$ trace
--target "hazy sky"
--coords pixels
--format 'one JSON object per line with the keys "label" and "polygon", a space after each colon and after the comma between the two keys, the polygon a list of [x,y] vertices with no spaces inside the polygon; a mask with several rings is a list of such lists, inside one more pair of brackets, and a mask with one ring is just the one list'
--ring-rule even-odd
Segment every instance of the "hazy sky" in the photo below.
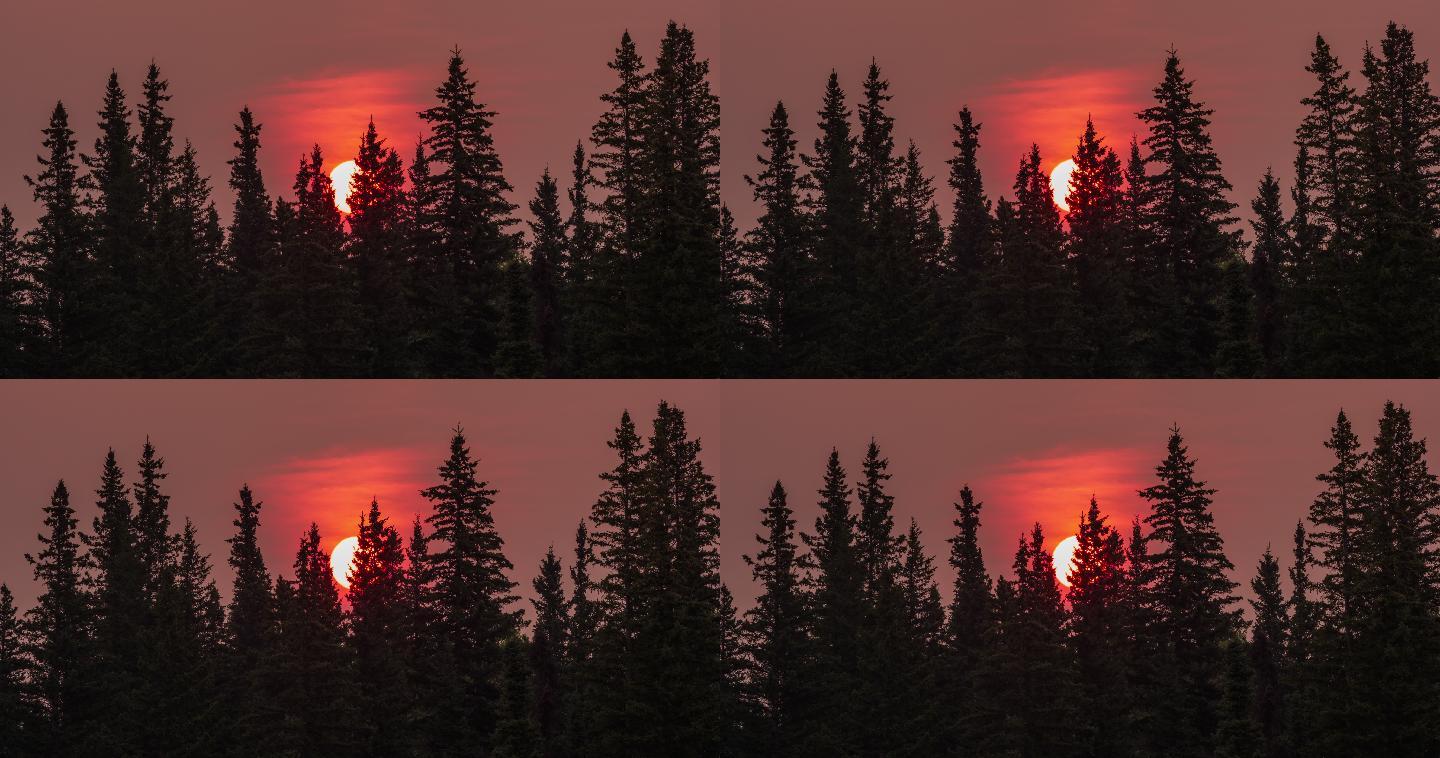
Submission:
{"label": "hazy sky", "polygon": [[1183,3],[1123,0],[1011,2],[794,0],[560,2],[556,0],[505,3],[458,0],[229,3],[140,0],[132,2],[9,0],[0,27],[0,196],[26,224],[35,216],[22,174],[33,173],[43,127],[57,98],[64,99],[88,151],[105,79],[113,66],[133,96],[152,57],[171,81],[177,134],[193,140],[227,215],[230,198],[225,183],[236,111],[248,102],[264,125],[264,165],[271,190],[288,195],[300,152],[318,140],[332,165],[351,156],[370,114],[408,160],[420,125],[415,117],[444,73],[447,50],[461,46],[484,101],[499,112],[494,129],[508,177],[525,201],[546,165],[563,174],[576,138],[586,137],[601,108],[597,97],[613,84],[606,64],[623,29],[630,28],[649,62],[668,18],[691,25],[722,104],[724,195],[742,221],[754,217],[742,175],[753,172],[761,132],[776,99],[784,99],[808,149],[825,76],[836,67],[852,100],[872,55],[892,82],[898,139],[915,138],[931,173],[943,179],[955,110],[969,103],[984,126],[983,168],[992,194],[1008,192],[1018,157],[1033,139],[1053,166],[1069,153],[1088,113],[1119,148],[1135,127],[1132,116],[1159,77],[1166,48],[1177,47],[1201,97],[1215,108],[1215,144],[1244,205],[1268,163],[1288,178],[1293,131],[1311,82],[1303,70],[1315,32],[1325,33],[1346,66],[1356,69],[1364,41],[1377,39],[1392,17],[1415,30],[1422,55],[1440,50],[1440,5],[1428,0],[1223,0]]}
{"label": "hazy sky", "polygon": [[1092,491],[1117,525],[1143,510],[1135,491],[1151,483],[1171,425],[1180,424],[1203,479],[1217,489],[1214,518],[1244,582],[1268,543],[1287,562],[1293,528],[1319,489],[1313,477],[1331,464],[1323,442],[1339,408],[1346,408],[1367,447],[1386,398],[1409,405],[1421,436],[1440,431],[1440,401],[1431,382],[1037,382],[485,381],[355,382],[328,381],[160,382],[0,382],[0,406],[7,409],[0,446],[0,576],[27,606],[36,594],[23,554],[36,550],[44,506],[58,478],[66,479],[83,527],[89,530],[103,456],[113,445],[129,479],[147,433],[167,462],[173,519],[193,518],[227,595],[231,580],[226,561],[236,491],[247,481],[263,502],[261,541],[270,568],[291,575],[296,542],[309,521],[319,522],[327,549],[348,534],[373,493],[394,522],[405,525],[425,507],[416,491],[432,483],[455,423],[464,424],[483,476],[499,491],[494,515],[524,590],[547,546],[554,543],[568,566],[574,531],[602,488],[597,476],[615,462],[605,444],[624,408],[646,430],[662,398],[684,409],[721,498],[723,573],[742,603],[754,596],[741,555],[753,551],[760,510],[776,478],[785,482],[802,529],[812,531],[825,459],[836,445],[853,480],[872,434],[890,460],[898,526],[916,517],[947,589],[951,575],[944,562],[957,492],[967,481],[984,502],[982,544],[992,574],[1009,571],[1017,538],[1034,520],[1043,523],[1050,546],[1071,533]]}

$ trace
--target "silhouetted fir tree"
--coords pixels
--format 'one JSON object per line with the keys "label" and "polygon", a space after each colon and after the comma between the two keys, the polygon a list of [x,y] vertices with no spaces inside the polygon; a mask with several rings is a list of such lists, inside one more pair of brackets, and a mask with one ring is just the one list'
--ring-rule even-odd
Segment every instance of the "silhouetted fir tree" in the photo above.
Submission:
{"label": "silhouetted fir tree", "polygon": [[887,303],[883,316],[888,335],[878,339],[872,350],[880,350],[880,360],[870,374],[874,376],[910,376],[924,373],[943,351],[937,351],[926,338],[927,324],[933,323],[936,304],[929,298],[928,279],[942,258],[945,245],[944,231],[934,200],[933,180],[924,172],[918,149],[912,140],[907,148],[897,186],[891,233],[893,253],[880,272],[884,280]]}
{"label": "silhouetted fir tree", "polygon": [[172,562],[174,551],[170,531],[169,496],[161,490],[161,484],[168,475],[163,469],[165,461],[157,453],[147,436],[137,468],[139,479],[133,487],[135,510],[133,522],[135,549],[143,574],[147,595],[153,595],[166,578],[166,573]]}
{"label": "silhouetted fir tree", "polygon": [[1257,758],[1263,754],[1261,746],[1263,739],[1254,720],[1255,700],[1255,685],[1243,638],[1233,637],[1222,642],[1216,653],[1218,657],[1217,665],[1221,672],[1219,685],[1221,696],[1218,707],[1218,724],[1215,736],[1215,747],[1213,755],[1217,758]]}
{"label": "silhouetted fir tree", "polygon": [[1256,344],[1257,331],[1254,298],[1251,282],[1255,276],[1250,272],[1251,265],[1237,253],[1220,265],[1221,288],[1221,315],[1217,330],[1218,340],[1214,360],[1214,375],[1219,378],[1248,378],[1258,376],[1263,368],[1263,356]]}
{"label": "silhouetted fir tree", "polygon": [[948,653],[944,666],[948,688],[944,694],[946,701],[954,703],[960,716],[943,720],[952,744],[975,744],[984,722],[979,712],[981,700],[979,668],[987,653],[993,630],[994,595],[979,543],[980,510],[984,504],[976,501],[967,484],[959,492],[959,501],[954,503],[956,535],[948,539],[950,545],[949,564],[955,576],[947,622],[946,638]]}
{"label": "silhouetted fir tree", "polygon": [[1080,694],[1077,700],[1079,753],[1089,757],[1135,755],[1130,720],[1133,698],[1130,652],[1126,646],[1129,620],[1126,607],[1128,584],[1125,546],[1119,532],[1109,525],[1093,495],[1087,510],[1081,515],[1069,583],[1068,599],[1071,610],[1070,633],[1076,660],[1076,678]]}
{"label": "silhouetted fir tree", "polygon": [[265,274],[277,264],[274,254],[275,229],[271,199],[266,189],[259,162],[261,124],[256,122],[248,106],[240,111],[236,126],[235,157],[226,162],[231,167],[228,184],[235,196],[224,257],[230,269],[220,288],[221,307],[227,316],[221,328],[221,344],[233,343],[220,358],[227,372],[255,375],[255,368],[244,368],[260,347],[259,342],[268,326],[259,293]]}
{"label": "silhouetted fir tree", "polygon": [[187,140],[173,163],[173,185],[156,227],[155,252],[141,272],[142,297],[151,303],[143,313],[144,332],[141,342],[140,373],[147,376],[179,376],[214,375],[223,371],[223,354],[217,346],[225,333],[217,315],[224,307],[223,277],[229,274],[223,253],[224,237],[212,197],[209,179],[200,173],[194,148]]}
{"label": "silhouetted fir tree", "polygon": [[1391,22],[1377,52],[1367,48],[1362,67],[1367,85],[1357,104],[1354,125],[1360,180],[1357,199],[1364,218],[1359,232],[1361,256],[1355,317],[1360,323],[1361,338],[1355,345],[1366,371],[1391,376],[1432,376],[1440,371],[1440,321],[1428,304],[1440,298],[1440,270],[1437,266],[1436,230],[1440,225],[1440,207],[1437,203],[1435,175],[1440,171],[1440,99],[1433,94],[1428,81],[1429,61],[1417,60],[1412,32]]}
{"label": "silhouetted fir tree", "polygon": [[272,733],[265,709],[267,702],[264,675],[275,644],[275,601],[270,578],[258,542],[259,513],[262,503],[256,501],[246,484],[240,490],[236,504],[235,536],[226,539],[231,548],[228,562],[234,573],[234,580],[227,611],[225,659],[223,666],[225,728],[235,739],[226,753],[240,755],[259,746],[268,746]]}
{"label": "silhouetted fir tree", "polygon": [[42,547],[38,553],[25,555],[41,588],[36,603],[26,614],[27,645],[26,656],[34,665],[29,677],[43,717],[36,734],[42,754],[75,754],[88,739],[99,705],[93,698],[93,688],[86,679],[94,657],[94,624],[90,598],[82,582],[85,560],[80,551],[81,546],[75,513],[69,502],[69,494],[62,479],[57,484],[45,512],[46,533],[37,536]]}
{"label": "silhouetted fir tree", "polygon": [[1178,323],[1164,327],[1181,339],[1164,364],[1152,363],[1152,374],[1179,376],[1206,376],[1213,373],[1222,316],[1221,266],[1235,255],[1238,234],[1230,229],[1234,204],[1225,199],[1232,185],[1222,176],[1220,161],[1214,152],[1209,131],[1211,111],[1193,97],[1193,82],[1187,79],[1173,49],[1166,60],[1164,77],[1154,90],[1155,103],[1137,114],[1150,131],[1143,141],[1146,165],[1157,169],[1146,174],[1144,223],[1150,238],[1151,251],[1168,269],[1176,288],[1174,293],[1182,308]]}
{"label": "silhouetted fir tree", "polygon": [[1315,752],[1317,721],[1314,705],[1319,695],[1315,650],[1319,629],[1321,606],[1311,597],[1314,584],[1310,575],[1314,560],[1311,546],[1302,521],[1297,522],[1293,543],[1293,562],[1288,571],[1292,591],[1284,606],[1289,620],[1285,629],[1284,668],[1281,680],[1286,696],[1285,722],[1282,726],[1291,754],[1305,755]]}
{"label": "silhouetted fir tree", "polygon": [[356,723],[359,748],[365,755],[384,756],[409,754],[415,747],[410,730],[408,695],[411,685],[406,644],[405,555],[400,534],[380,513],[378,502],[374,498],[359,521],[357,543],[348,578],[350,583],[348,590],[350,638],[354,653],[359,711],[366,715]]}
{"label": "silhouetted fir tree", "polygon": [[502,268],[500,274],[503,284],[502,299],[503,309],[497,331],[498,341],[493,359],[495,376],[502,378],[528,378],[542,376],[544,357],[537,341],[536,309],[532,304],[533,297],[531,263],[517,257],[507,262]]}
{"label": "silhouetted fir tree", "polygon": [[1297,155],[1292,224],[1295,243],[1293,280],[1294,300],[1293,368],[1296,374],[1330,376],[1363,373],[1356,343],[1360,338],[1352,311],[1358,307],[1357,294],[1350,279],[1358,258],[1358,163],[1355,148],[1355,90],[1348,84],[1349,73],[1343,69],[1323,37],[1317,35],[1307,70],[1316,78],[1315,90],[1300,102],[1310,108],[1296,132]]}
{"label": "silhouetted fir tree", "polygon": [[82,312],[90,292],[90,258],[92,243],[89,220],[81,200],[82,183],[78,173],[77,144],[63,103],[57,103],[44,134],[44,154],[36,157],[41,171],[25,179],[42,211],[35,227],[28,235],[27,242],[35,257],[35,282],[37,286],[37,315],[43,327],[44,342],[37,351],[37,361],[50,376],[73,376],[81,372],[87,332]]}
{"label": "silhouetted fir tree", "polygon": [[639,230],[634,230],[633,298],[637,333],[633,347],[636,373],[646,376],[719,376],[732,356],[735,316],[729,305],[720,237],[719,170],[719,103],[709,88],[709,62],[697,57],[693,33],[687,27],[669,23],[652,71],[648,74],[641,115],[642,141],[638,167],[644,187],[637,209],[644,221]]}
{"label": "silhouetted fir tree", "polygon": [[852,510],[851,491],[837,451],[832,449],[827,463],[814,533],[801,535],[814,557],[815,571],[812,594],[811,628],[815,643],[815,653],[811,671],[805,676],[815,693],[818,718],[810,744],[812,749],[835,755],[856,755],[861,746],[860,703],[855,702],[854,694],[861,688],[860,673],[863,629],[866,615],[864,566],[859,549],[857,519]]}
{"label": "silhouetted fir tree", "polygon": [[1210,509],[1214,490],[1195,478],[1195,460],[1190,458],[1178,428],[1173,428],[1167,444],[1167,455],[1155,469],[1158,483],[1138,492],[1151,507],[1143,522],[1150,528],[1144,540],[1151,549],[1144,555],[1141,576],[1150,606],[1146,633],[1153,635],[1159,656],[1161,692],[1148,693],[1160,715],[1150,725],[1154,731],[1146,736],[1148,746],[1165,745],[1177,755],[1205,755],[1216,749],[1214,738],[1219,721],[1220,651],[1225,642],[1235,635],[1238,613],[1229,607],[1235,603],[1235,583],[1227,577],[1233,566],[1223,553],[1223,542],[1215,527]]}
{"label": "silhouetted fir tree", "polygon": [[534,629],[528,650],[533,696],[530,717],[536,729],[535,754],[547,758],[569,754],[564,732],[564,714],[568,706],[566,697],[570,680],[566,659],[567,633],[570,621],[563,585],[564,570],[552,547],[548,550],[532,583],[535,594],[531,601],[535,616]]}
{"label": "silhouetted fir tree", "polygon": [[744,616],[744,646],[748,665],[746,703],[753,711],[751,747],[779,757],[803,755],[803,738],[816,714],[809,709],[804,679],[806,662],[810,653],[806,595],[802,584],[806,561],[798,551],[793,510],[789,507],[784,487],[777,481],[762,512],[762,528],[766,532],[755,536],[760,548],[753,556],[744,556],[760,592],[755,604]]}
{"label": "silhouetted fir tree", "polygon": [[429,374],[482,376],[493,370],[492,359],[497,339],[494,329],[502,304],[500,268],[514,255],[518,240],[511,231],[515,207],[506,197],[512,188],[505,178],[491,132],[493,113],[476,100],[476,88],[457,49],[451,53],[446,80],[436,88],[437,104],[419,114],[431,131],[423,141],[428,172],[425,176],[423,216],[435,234],[434,246],[426,254],[441,258],[440,280],[431,286],[454,298],[431,301],[432,308],[421,315],[430,342],[426,346]]}
{"label": "silhouetted fir tree", "polygon": [[92,192],[88,199],[92,208],[94,229],[93,272],[88,308],[94,308],[85,318],[93,335],[83,360],[84,373],[102,376],[129,376],[135,371],[133,360],[138,344],[139,325],[135,320],[137,303],[135,298],[145,233],[143,218],[145,193],[136,164],[135,139],[131,132],[130,111],[113,69],[108,80],[98,125],[100,134],[95,143],[93,155],[81,156],[89,171],[84,183]]}
{"label": "silhouetted fir tree", "polygon": [[1164,256],[1153,254],[1155,235],[1149,221],[1152,214],[1153,197],[1149,190],[1149,176],[1138,138],[1132,135],[1125,166],[1121,224],[1124,237],[1124,255],[1129,273],[1129,301],[1133,325],[1131,340],[1141,376],[1169,376],[1179,360],[1178,351],[1184,350],[1184,339],[1180,329],[1186,316],[1185,305],[1178,294],[1175,269]]}
{"label": "silhouetted fir tree", "polygon": [[348,263],[354,272],[358,302],[359,332],[364,335],[369,347],[365,374],[382,377],[413,376],[418,370],[412,351],[415,335],[412,314],[413,287],[406,212],[405,174],[399,154],[379,137],[372,119],[361,139],[347,202],[350,210],[348,218],[350,234],[346,243]]}
{"label": "silhouetted fir tree", "polygon": [[900,702],[901,724],[893,749],[903,755],[923,756],[936,754],[943,750],[946,735],[936,725],[941,709],[936,707],[944,684],[943,674],[936,668],[944,641],[946,620],[943,603],[936,583],[934,561],[925,551],[920,530],[913,517],[905,536],[904,552],[899,574],[899,583],[904,602],[903,608],[904,632],[900,652],[899,668],[905,684],[895,695]]}
{"label": "silhouetted fir tree", "polygon": [[592,129],[591,140],[595,147],[590,158],[590,167],[601,174],[597,184],[607,192],[598,207],[611,252],[626,260],[633,257],[640,232],[642,195],[645,190],[641,177],[641,164],[647,113],[645,105],[649,85],[643,61],[629,33],[624,31],[613,58],[607,65],[615,74],[617,80],[615,88],[599,97],[608,108]]}
{"label": "silhouetted fir tree", "polygon": [[1001,258],[985,281],[984,319],[972,328],[988,331],[987,348],[975,358],[984,372],[992,375],[1037,377],[1074,375],[1087,361],[1088,350],[1079,339],[1074,283],[1062,248],[1063,232],[1048,177],[1042,170],[1038,147],[1034,146],[1021,160],[1014,184],[1015,202],[1002,201],[996,215]]}
{"label": "silhouetted fir tree", "polygon": [[7,752],[20,758],[37,754],[40,723],[29,676],[30,665],[23,648],[23,632],[18,619],[12,593],[5,584],[0,583],[0,744],[6,745]]}
{"label": "silhouetted fir tree", "polygon": [[365,363],[357,330],[356,281],[345,260],[343,219],[335,203],[335,193],[318,144],[300,162],[294,185],[295,202],[284,202],[284,211],[277,213],[280,264],[279,281],[272,281],[268,304],[275,320],[272,327],[267,374],[283,376],[353,376]]}
{"label": "silhouetted fir tree", "polygon": [[533,720],[532,703],[534,696],[532,691],[531,672],[527,663],[528,645],[523,637],[514,635],[501,642],[498,652],[501,657],[500,666],[499,696],[495,730],[490,740],[493,747],[489,754],[499,758],[531,758],[540,755],[540,735]]}
{"label": "silhouetted fir tree", "polygon": [[139,750],[134,736],[141,718],[139,704],[129,697],[141,684],[140,662],[143,652],[142,632],[146,619],[146,576],[137,543],[133,505],[113,451],[108,453],[103,466],[96,504],[99,512],[93,519],[91,532],[80,536],[88,549],[87,564],[93,571],[95,668],[87,678],[96,698],[106,706],[99,711],[97,722],[83,735],[97,750],[101,745],[120,754],[129,754]]}
{"label": "silhouetted fir tree", "polygon": [[800,349],[806,336],[802,330],[804,322],[797,312],[809,274],[806,223],[800,196],[801,181],[794,134],[783,102],[777,102],[764,133],[763,152],[755,158],[762,168],[755,176],[745,176],[755,200],[763,209],[754,229],[748,234],[746,242],[753,259],[753,274],[757,288],[755,308],[764,345],[756,361],[775,375],[788,377],[792,372],[793,353]]}
{"label": "silhouetted fir tree", "polygon": [[863,236],[864,200],[857,173],[855,139],[851,132],[850,113],[836,73],[832,70],[826,85],[813,152],[800,158],[809,173],[804,177],[811,239],[811,271],[805,276],[808,285],[797,309],[806,341],[796,358],[796,374],[803,376],[842,376],[854,373],[856,347],[850,316],[858,304],[858,255]]}
{"label": "silhouetted fir tree", "polygon": [[859,507],[855,542],[862,568],[866,590],[873,594],[879,592],[883,585],[894,582],[904,540],[904,536],[895,534],[893,512],[895,498],[884,491],[891,476],[888,472],[889,460],[881,456],[877,442],[871,438],[862,465],[862,480],[856,485],[856,494]]}
{"label": "silhouetted fir tree", "polygon": [[989,707],[1006,728],[992,731],[990,738],[1002,754],[1022,756],[1075,755],[1076,749],[1074,701],[1066,694],[1075,687],[1075,669],[1065,635],[1066,614],[1049,551],[1044,548],[1043,532],[1038,522],[1027,536],[1021,535],[1014,562],[1015,580],[1001,579],[997,587],[997,640],[992,665],[997,687]]}
{"label": "silhouetted fir tree", "polygon": [[601,338],[601,332],[613,312],[614,303],[603,295],[605,288],[617,285],[619,257],[602,252],[603,225],[591,217],[595,209],[589,198],[589,189],[596,184],[582,142],[577,142],[572,158],[571,181],[565,195],[571,207],[565,223],[566,235],[565,265],[561,270],[563,284],[562,311],[562,331],[566,336],[566,351],[561,364],[567,375],[594,371],[593,367],[600,366],[605,357],[595,354],[595,347]]}
{"label": "silhouetted fir tree", "polygon": [[350,653],[345,644],[342,610],[327,551],[320,547],[319,529],[313,522],[300,542],[294,566],[296,579],[278,579],[276,595],[277,641],[271,664],[278,684],[272,722],[279,750],[286,754],[309,755],[344,753],[355,749],[357,723],[350,698],[333,696],[335,692],[353,691],[356,686]]}
{"label": "silhouetted fir tree", "polygon": [[956,155],[946,161],[950,168],[947,183],[954,196],[944,261],[940,268],[937,282],[939,309],[935,315],[937,334],[932,336],[947,350],[936,368],[937,374],[971,376],[980,372],[973,364],[973,355],[978,347],[974,342],[972,324],[976,312],[975,293],[984,273],[995,261],[993,242],[994,225],[990,202],[986,195],[978,161],[980,123],[976,123],[969,108],[961,108],[954,126]]}
{"label": "silhouetted fir tree", "polygon": [[1074,269],[1078,301],[1083,320],[1082,329],[1091,345],[1091,363],[1084,373],[1101,377],[1127,376],[1134,372],[1129,305],[1129,287],[1123,222],[1124,176],[1119,156],[1098,136],[1092,120],[1088,119],[1085,130],[1080,138],[1073,157],[1075,163],[1067,193],[1068,257]]}
{"label": "silhouetted fir tree", "polygon": [[477,477],[477,460],[471,455],[464,433],[457,428],[451,439],[449,456],[438,469],[439,483],[420,492],[433,508],[426,521],[432,530],[426,540],[433,549],[425,557],[433,583],[434,627],[449,654],[459,686],[459,701],[446,705],[446,712],[454,716],[456,735],[474,740],[466,744],[486,750],[496,725],[499,690],[502,641],[514,633],[517,621],[516,613],[506,609],[514,600],[514,584],[505,573],[514,568],[503,553],[503,541],[493,525],[494,490]]}
{"label": "silhouetted fir tree", "polygon": [[1286,660],[1287,632],[1290,620],[1280,582],[1280,566],[1268,548],[1258,564],[1256,576],[1249,583],[1255,596],[1250,602],[1255,618],[1251,628],[1249,654],[1254,688],[1252,718],[1260,737],[1260,755],[1273,758],[1290,755],[1287,726],[1289,701],[1286,683],[1288,665]]}
{"label": "silhouetted fir tree", "polygon": [[882,457],[878,446],[872,438],[862,462],[861,478],[854,488],[859,511],[856,518],[855,547],[860,565],[864,598],[864,618],[861,624],[860,686],[855,695],[867,716],[859,726],[862,754],[872,754],[878,750],[893,749],[905,731],[906,703],[895,695],[907,685],[903,657],[909,626],[899,573],[905,536],[895,534],[893,514],[894,498],[885,491],[889,479],[888,460]]}
{"label": "silhouetted fir tree", "polygon": [[41,338],[33,312],[35,272],[28,251],[23,248],[13,215],[7,206],[0,205],[0,377],[10,378],[30,375],[37,367],[32,365]]}
{"label": "silhouetted fir tree", "polygon": [[1435,660],[1419,652],[1434,647],[1438,630],[1434,604],[1436,543],[1440,542],[1434,512],[1440,504],[1440,488],[1427,466],[1425,440],[1414,438],[1409,411],[1387,401],[1371,451],[1366,455],[1356,501],[1361,518],[1354,542],[1359,607],[1356,612],[1350,680],[1355,688],[1349,705],[1356,743],[1401,756],[1417,756],[1435,752],[1440,699],[1431,683],[1436,679]]}
{"label": "silhouetted fir tree", "polygon": [[567,265],[565,225],[559,206],[559,188],[547,169],[537,184],[535,196],[528,204],[533,220],[527,222],[531,230],[529,281],[535,329],[535,341],[541,357],[541,373],[549,377],[561,374],[566,353],[562,292]]}
{"label": "silhouetted fir tree", "polygon": [[1287,361],[1282,329],[1285,317],[1281,302],[1284,270],[1292,244],[1281,206],[1281,188],[1269,169],[1260,182],[1258,193],[1251,206],[1256,218],[1250,222],[1255,238],[1249,266],[1249,286],[1254,298],[1255,341],[1261,360],[1262,376],[1280,376]]}

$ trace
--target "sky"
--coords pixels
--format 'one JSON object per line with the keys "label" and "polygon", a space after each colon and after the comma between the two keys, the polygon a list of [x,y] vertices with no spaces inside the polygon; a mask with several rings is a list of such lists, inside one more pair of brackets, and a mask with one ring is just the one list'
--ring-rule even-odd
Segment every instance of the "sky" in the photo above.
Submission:
{"label": "sky", "polygon": [[691,26],[722,105],[722,195],[743,223],[756,215],[742,175],[755,172],[762,130],[777,98],[786,101],[804,147],[810,146],[825,77],[835,67],[853,101],[872,56],[891,83],[898,144],[914,138],[939,187],[942,210],[949,202],[943,179],[956,110],[968,103],[983,126],[982,166],[991,195],[1008,193],[1021,152],[1036,141],[1050,166],[1069,156],[1089,114],[1114,146],[1123,151],[1172,45],[1178,49],[1199,97],[1215,109],[1214,142],[1244,209],[1268,164],[1285,180],[1294,156],[1293,132],[1312,84],[1304,67],[1316,33],[1324,33],[1345,65],[1355,70],[1365,41],[1378,39],[1391,18],[1412,27],[1425,57],[1440,49],[1440,6],[1427,0],[1226,0],[1158,3],[1148,0],[1115,0],[976,3],[897,0],[880,5],[852,0],[682,0],[475,2],[471,0],[292,2],[201,3],[175,0],[49,2],[17,0],[6,4],[0,50],[0,197],[26,226],[36,216],[22,175],[35,172],[41,133],[57,98],[68,104],[84,150],[91,147],[105,78],[114,67],[133,98],[152,59],[170,81],[177,135],[192,139],[226,216],[232,198],[225,187],[236,111],[248,103],[264,126],[263,166],[272,192],[288,195],[300,154],[318,141],[330,166],[351,157],[370,115],[408,161],[422,126],[415,117],[443,76],[449,49],[461,48],[483,101],[498,112],[493,132],[522,209],[543,169],[568,173],[571,151],[602,112],[598,96],[613,85],[608,62],[623,30],[630,29],[648,62],[669,19]]}
{"label": "sky", "polygon": [[1073,532],[1092,492],[1115,525],[1146,511],[1135,491],[1152,483],[1172,425],[1180,425],[1201,478],[1218,490],[1212,510],[1240,582],[1247,583],[1268,544],[1287,564],[1294,526],[1320,489],[1314,478],[1332,463],[1322,444],[1342,407],[1367,445],[1386,399],[1408,405],[1420,436],[1440,434],[1440,399],[1431,383],[1392,381],[875,381],[241,381],[150,381],[12,381],[0,383],[0,406],[8,409],[0,439],[0,576],[26,608],[37,594],[23,553],[36,551],[46,503],[57,479],[66,480],[83,529],[90,526],[103,457],[113,446],[130,482],[147,434],[167,463],[172,520],[193,519],[227,596],[233,579],[225,563],[237,490],[247,482],[263,504],[260,540],[270,571],[289,574],[301,532],[314,520],[327,550],[354,530],[372,495],[401,530],[429,507],[418,495],[446,456],[451,429],[462,424],[483,477],[498,491],[494,517],[524,592],[549,545],[569,564],[575,528],[603,489],[598,475],[615,464],[605,444],[626,408],[645,431],[661,399],[684,410],[720,499],[722,575],[744,605],[755,596],[742,555],[754,552],[761,509],[776,479],[784,482],[801,529],[812,532],[826,457],[836,446],[853,481],[872,436],[889,459],[898,528],[916,518],[946,594],[953,575],[945,564],[958,490],[968,483],[983,502],[981,544],[991,574],[1009,573],[1018,537],[1038,520],[1050,547]]}

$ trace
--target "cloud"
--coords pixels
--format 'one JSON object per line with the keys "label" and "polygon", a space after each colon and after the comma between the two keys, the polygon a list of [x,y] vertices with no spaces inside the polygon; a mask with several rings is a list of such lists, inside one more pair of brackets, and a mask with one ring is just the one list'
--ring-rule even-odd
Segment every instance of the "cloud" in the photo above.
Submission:
{"label": "cloud", "polygon": [[1141,108],[1145,91],[1140,77],[1134,72],[1122,69],[1098,69],[1048,74],[1031,78],[1006,80],[994,87],[976,110],[977,117],[985,126],[985,134],[996,148],[1016,159],[1032,142],[1039,145],[1048,167],[1070,156],[1088,117],[1093,118],[1102,137],[1108,135],[1108,145],[1123,155],[1130,136],[1139,126],[1134,114]]}
{"label": "cloud", "polygon": [[1130,448],[1107,448],[1078,451],[1056,450],[1010,460],[975,485],[975,492],[987,505],[986,528],[1008,541],[1038,520],[1046,530],[1048,544],[1053,544],[1075,532],[1080,514],[1093,494],[1112,525],[1127,533],[1130,519],[1142,510],[1135,492],[1149,484],[1149,473],[1154,463],[1152,454]]}

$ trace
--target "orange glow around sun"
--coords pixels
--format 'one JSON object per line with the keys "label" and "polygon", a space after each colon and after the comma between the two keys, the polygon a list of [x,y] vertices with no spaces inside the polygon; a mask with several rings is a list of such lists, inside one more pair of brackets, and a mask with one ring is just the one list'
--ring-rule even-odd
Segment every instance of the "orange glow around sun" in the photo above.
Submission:
{"label": "orange glow around sun", "polygon": [[354,557],[358,544],[358,537],[352,536],[340,540],[332,550],[330,556],[330,562],[335,581],[348,590],[350,586],[349,574],[353,567]]}
{"label": "orange glow around sun", "polygon": [[1056,546],[1053,553],[1053,564],[1057,579],[1061,585],[1068,588],[1071,586],[1070,575],[1075,568],[1074,555],[1078,545],[1078,537],[1073,535],[1059,542]]}
{"label": "orange glow around sun", "polygon": [[358,169],[355,161],[346,161],[337,165],[331,170],[330,175],[335,194],[335,204],[342,213],[348,215],[351,211],[348,201],[352,187],[352,180]]}
{"label": "orange glow around sun", "polygon": [[1069,208],[1066,199],[1069,193],[1071,177],[1076,167],[1074,160],[1067,159],[1054,167],[1050,175],[1050,184],[1054,197],[1055,204],[1063,211],[1068,212]]}

